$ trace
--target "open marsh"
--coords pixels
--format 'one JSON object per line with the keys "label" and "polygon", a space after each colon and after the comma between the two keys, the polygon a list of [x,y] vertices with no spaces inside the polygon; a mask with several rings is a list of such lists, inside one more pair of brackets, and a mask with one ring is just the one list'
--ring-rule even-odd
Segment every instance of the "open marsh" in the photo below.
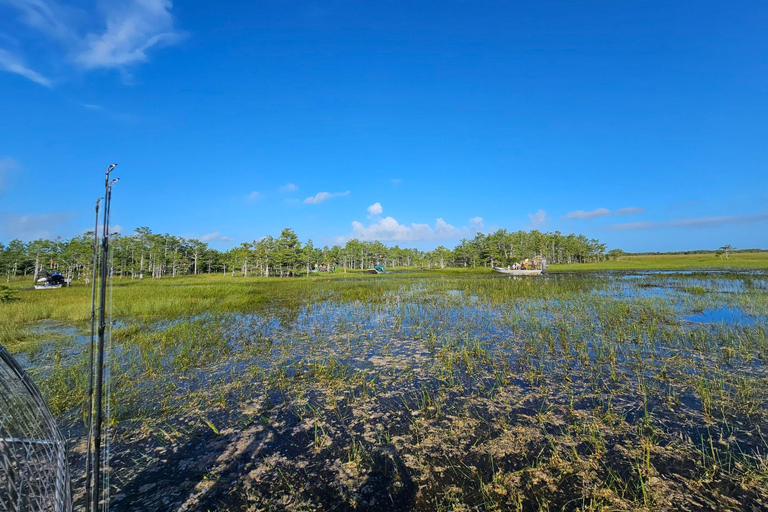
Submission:
{"label": "open marsh", "polygon": [[[759,510],[768,508],[768,273],[759,271],[551,273],[540,278],[511,278],[483,273],[455,272],[307,279],[206,278],[144,282],[115,281],[111,396],[112,510]],[[86,287],[57,291],[20,293],[20,300],[6,305],[0,333],[44,391],[70,442],[75,489],[81,489],[84,445],[82,424],[87,344],[82,329],[89,310]]]}

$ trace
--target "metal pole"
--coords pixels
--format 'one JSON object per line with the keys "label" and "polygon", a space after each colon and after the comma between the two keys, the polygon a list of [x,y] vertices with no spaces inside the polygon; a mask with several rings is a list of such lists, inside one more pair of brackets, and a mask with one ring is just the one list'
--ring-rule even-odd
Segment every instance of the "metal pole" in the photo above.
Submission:
{"label": "metal pole", "polygon": [[94,361],[95,319],[96,274],[98,261],[98,224],[99,204],[102,198],[100,198],[96,201],[95,212],[95,221],[93,247],[92,278],[92,292],[91,311],[90,362],[89,366],[88,401],[89,405],[88,418],[87,454],[86,463],[85,493],[86,499],[86,512],[90,512],[92,450],[93,422],[93,383]]}
{"label": "metal pole", "polygon": [[109,223],[109,214],[111,198],[111,184],[108,177],[117,164],[112,164],[106,169],[105,184],[105,200],[102,231],[102,252],[100,272],[100,297],[97,360],[96,373],[94,441],[94,474],[95,482],[91,499],[91,508],[92,512],[98,511],[99,500],[102,494],[101,457],[102,393],[103,393],[105,328],[106,329],[105,310],[107,275]]}

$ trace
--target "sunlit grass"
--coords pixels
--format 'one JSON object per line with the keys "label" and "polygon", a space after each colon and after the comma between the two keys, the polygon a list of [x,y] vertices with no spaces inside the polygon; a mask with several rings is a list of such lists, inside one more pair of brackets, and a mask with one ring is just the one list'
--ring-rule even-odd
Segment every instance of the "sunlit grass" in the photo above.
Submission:
{"label": "sunlit grass", "polygon": [[622,270],[645,270],[668,269],[726,268],[747,269],[768,269],[768,252],[746,252],[744,253],[730,253],[728,259],[712,253],[698,254],[648,255],[626,255],[617,260],[609,260],[593,263],[563,264],[551,265],[550,270],[559,271]]}
{"label": "sunlit grass", "polygon": [[[280,509],[300,509],[323,504],[332,488],[335,502],[361,508],[376,484],[389,502],[440,510],[488,509],[620,510],[678,508],[709,500],[723,508],[743,502],[759,509],[768,504],[765,431],[768,427],[768,338],[768,277],[764,274],[585,274],[513,279],[478,270],[411,274],[326,276],[284,279],[204,277],[156,281],[114,280],[114,336],[111,420],[130,449],[139,450],[149,442],[194,443],[197,436],[211,435],[236,442],[244,432],[262,427],[280,440],[249,462],[263,478],[238,475],[239,508],[274,508],[278,496],[286,500]],[[24,359],[58,416],[82,418],[86,372],[84,341],[61,331],[60,325],[87,326],[90,305],[87,286],[40,292],[18,291],[19,300],[5,305],[0,325],[15,342],[7,344]],[[744,311],[749,323],[697,323],[686,320],[686,314],[730,308]],[[28,331],[42,320],[54,320],[41,331]],[[134,467],[117,468],[129,481]]]}

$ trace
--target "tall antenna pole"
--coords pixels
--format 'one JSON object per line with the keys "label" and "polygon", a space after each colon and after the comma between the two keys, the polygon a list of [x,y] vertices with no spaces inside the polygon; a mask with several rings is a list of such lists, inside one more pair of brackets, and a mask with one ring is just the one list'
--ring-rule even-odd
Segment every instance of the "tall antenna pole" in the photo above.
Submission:
{"label": "tall antenna pole", "polygon": [[105,312],[107,276],[109,225],[109,218],[112,187],[117,180],[110,181],[110,174],[118,164],[112,164],[107,168],[105,176],[105,199],[102,230],[102,251],[100,271],[100,297],[98,333],[98,343],[96,373],[95,406],[95,422],[93,426],[94,448],[94,456],[93,472],[95,480],[91,497],[91,512],[98,511],[99,500],[102,494],[101,453],[102,400],[104,373],[104,347],[105,341],[104,336],[106,327]]}
{"label": "tall antenna pole", "polygon": [[98,228],[99,204],[102,198],[96,200],[95,211],[95,223],[93,239],[92,283],[91,319],[90,354],[88,392],[88,401],[89,405],[87,425],[89,429],[87,439],[86,474],[85,482],[86,512],[90,512],[92,450],[93,422],[93,398],[94,354],[95,328],[95,311],[96,277],[98,261]]}

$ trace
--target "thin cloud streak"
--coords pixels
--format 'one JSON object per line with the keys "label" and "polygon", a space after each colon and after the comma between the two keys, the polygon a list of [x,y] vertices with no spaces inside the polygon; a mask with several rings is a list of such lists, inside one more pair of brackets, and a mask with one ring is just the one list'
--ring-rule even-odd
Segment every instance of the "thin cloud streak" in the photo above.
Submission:
{"label": "thin cloud streak", "polygon": [[768,214],[757,214],[755,215],[707,217],[701,218],[679,219],[660,222],[645,222],[625,223],[608,225],[603,228],[612,231],[643,230],[673,228],[681,228],[694,229],[720,227],[726,225],[745,225],[768,221]]}
{"label": "thin cloud streak", "polygon": [[337,197],[346,196],[351,192],[348,190],[344,192],[333,193],[325,192],[320,192],[313,196],[307,197],[304,201],[305,204],[317,204],[332,198]]}
{"label": "thin cloud streak", "polygon": [[12,54],[6,50],[0,49],[0,69],[22,76],[36,83],[44,86],[50,88],[53,82],[48,78],[28,67],[24,61],[18,56]]}
{"label": "thin cloud streak", "polygon": [[235,239],[230,237],[221,235],[220,231],[214,231],[216,232],[209,233],[202,236],[198,239],[202,242],[231,242]]}
{"label": "thin cloud streak", "polygon": [[627,207],[629,208],[623,208],[614,211],[610,214],[616,216],[629,215],[634,215],[641,214],[645,212],[645,208],[635,207]]}
{"label": "thin cloud streak", "polygon": [[563,217],[571,219],[592,219],[610,215],[614,216],[631,215],[637,215],[645,212],[645,208],[633,207],[629,207],[627,208],[623,208],[612,211],[606,208],[600,208],[590,211],[579,210],[570,212]]}

